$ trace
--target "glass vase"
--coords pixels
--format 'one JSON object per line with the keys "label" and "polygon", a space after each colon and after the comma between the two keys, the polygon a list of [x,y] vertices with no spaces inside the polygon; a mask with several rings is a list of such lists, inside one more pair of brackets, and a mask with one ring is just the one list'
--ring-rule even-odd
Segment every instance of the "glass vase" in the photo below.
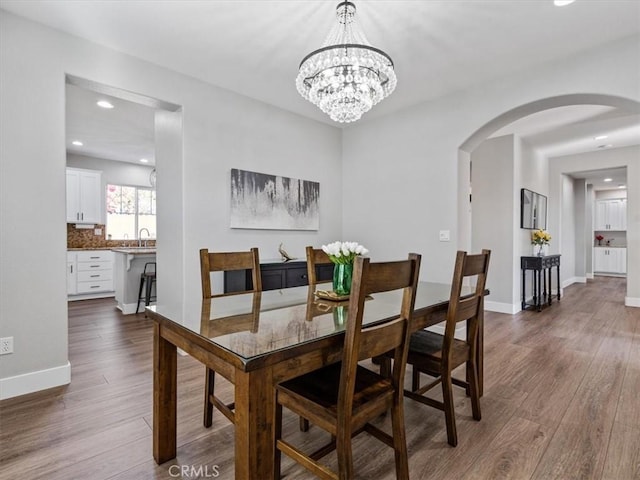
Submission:
{"label": "glass vase", "polygon": [[338,295],[349,295],[351,287],[353,266],[352,264],[334,264],[333,281],[333,291]]}

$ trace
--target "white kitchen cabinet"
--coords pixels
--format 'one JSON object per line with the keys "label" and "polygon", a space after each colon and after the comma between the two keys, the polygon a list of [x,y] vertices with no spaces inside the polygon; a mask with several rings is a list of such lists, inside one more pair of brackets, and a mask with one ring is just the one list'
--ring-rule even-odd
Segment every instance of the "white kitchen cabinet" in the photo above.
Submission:
{"label": "white kitchen cabinet", "polygon": [[626,274],[626,248],[614,247],[616,248],[606,247],[594,247],[594,272],[599,273],[607,273]]}
{"label": "white kitchen cabinet", "polygon": [[100,171],[71,168],[67,168],[66,173],[66,211],[67,223],[94,224],[99,223],[103,223],[101,207],[102,203],[102,176]]}
{"label": "white kitchen cabinet", "polygon": [[77,273],[76,256],[76,252],[67,252],[67,291],[68,295],[73,295],[77,293]]}
{"label": "white kitchen cabinet", "polygon": [[[68,286],[69,295],[99,294],[100,296],[110,296],[114,290],[114,255],[112,251],[108,250],[83,250],[75,252],[68,252],[68,264],[70,253],[75,255],[74,277],[71,279],[68,272]],[[75,290],[69,285],[75,279]],[[100,295],[108,292],[109,295]]]}
{"label": "white kitchen cabinet", "polygon": [[595,226],[594,230],[599,231],[613,230],[614,231],[626,231],[626,218],[627,214],[626,210],[626,199],[611,199],[609,200],[600,200],[596,202],[595,217]]}

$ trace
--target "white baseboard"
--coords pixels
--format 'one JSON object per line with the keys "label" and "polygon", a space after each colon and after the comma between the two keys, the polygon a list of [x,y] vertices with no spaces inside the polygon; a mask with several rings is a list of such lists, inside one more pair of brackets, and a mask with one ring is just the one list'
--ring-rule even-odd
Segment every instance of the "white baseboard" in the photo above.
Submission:
{"label": "white baseboard", "polygon": [[640,298],[636,297],[625,297],[625,306],[634,307],[640,307]]}
{"label": "white baseboard", "polygon": [[103,292],[101,293],[94,293],[84,294],[68,295],[68,301],[73,302],[71,301],[76,301],[92,299],[115,297],[115,292]]}
{"label": "white baseboard", "polygon": [[587,283],[587,277],[572,277],[562,282],[562,288],[565,288],[575,283]]}
{"label": "white baseboard", "polygon": [[[130,303],[132,304],[124,304],[118,303],[117,308],[125,315],[135,314],[138,304]],[[144,304],[142,304],[139,309],[138,313],[143,313],[145,308]],[[155,302],[151,302],[150,305],[155,305]],[[143,301],[139,302],[143,303]]]}
{"label": "white baseboard", "polygon": [[0,400],[2,400],[59,386],[69,384],[71,380],[71,367],[68,361],[66,365],[19,375],[0,379]]}
{"label": "white baseboard", "polygon": [[515,314],[521,311],[521,307],[520,303],[516,304],[511,304],[500,302],[491,301],[485,300],[484,305],[485,310],[493,312],[509,314]]}

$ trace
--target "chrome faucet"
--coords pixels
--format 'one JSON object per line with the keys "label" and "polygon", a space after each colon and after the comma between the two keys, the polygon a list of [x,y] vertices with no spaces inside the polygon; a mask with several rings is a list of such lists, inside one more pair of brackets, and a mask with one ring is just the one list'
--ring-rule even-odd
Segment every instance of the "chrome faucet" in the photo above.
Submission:
{"label": "chrome faucet", "polygon": [[146,231],[147,235],[147,237],[144,242],[144,247],[146,248],[148,239],[151,237],[150,233],[148,229],[143,227],[143,228],[140,229],[138,236],[138,246],[141,247],[143,246],[142,243],[142,232],[145,231]]}

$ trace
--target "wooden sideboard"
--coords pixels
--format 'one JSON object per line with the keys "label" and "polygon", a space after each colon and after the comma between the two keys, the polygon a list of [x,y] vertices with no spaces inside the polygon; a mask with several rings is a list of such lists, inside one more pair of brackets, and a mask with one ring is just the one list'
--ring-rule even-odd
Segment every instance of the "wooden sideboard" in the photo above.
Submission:
{"label": "wooden sideboard", "polygon": [[[261,262],[260,266],[263,290],[273,290],[308,285],[308,278],[306,261],[294,261],[284,262],[279,260]],[[224,289],[225,293],[249,290],[253,287],[250,270],[239,270],[237,271],[228,271],[224,273]],[[333,276],[333,264],[328,265],[319,265],[317,269],[319,281],[330,281]]]}

